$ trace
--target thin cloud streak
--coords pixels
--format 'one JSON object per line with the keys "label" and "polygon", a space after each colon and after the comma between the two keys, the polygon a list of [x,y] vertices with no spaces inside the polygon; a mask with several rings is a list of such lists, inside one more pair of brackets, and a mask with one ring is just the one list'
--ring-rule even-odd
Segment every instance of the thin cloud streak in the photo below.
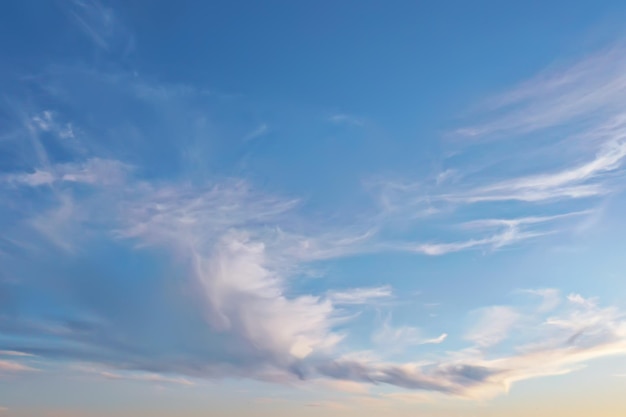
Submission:
{"label": "thin cloud streak", "polygon": [[115,53],[126,54],[133,48],[133,37],[124,25],[120,21],[113,9],[107,7],[101,2],[97,0],[73,0],[68,2],[65,10],[68,15],[70,21],[88,38],[101,50],[110,53]]}
{"label": "thin cloud streak", "polygon": [[379,345],[388,347],[392,352],[400,352],[412,346],[435,344],[440,344],[444,342],[448,336],[445,332],[436,337],[429,338],[424,336],[422,331],[416,327],[408,326],[394,326],[391,321],[391,315],[388,315],[385,319],[380,327],[372,335],[372,341]]}
{"label": "thin cloud streak", "polygon": [[[459,134],[475,138],[515,141],[520,144],[515,153],[502,155],[502,148],[496,145],[481,169],[463,162],[469,158],[463,153],[485,151],[483,141],[465,140],[463,148],[440,172],[420,181],[378,180],[373,187],[381,206],[380,223],[399,223],[411,227],[416,224],[439,226],[449,234],[449,224],[459,223],[464,233],[452,234],[448,241],[427,241],[395,244],[385,243],[390,250],[401,250],[433,256],[479,249],[492,251],[540,237],[581,230],[574,217],[593,214],[606,198],[623,190],[626,155],[626,87],[626,48],[619,44],[569,67],[546,73],[486,102],[475,118],[483,121],[462,130]],[[467,213],[476,213],[478,208],[490,216],[467,221]],[[517,218],[499,219],[498,213],[510,213],[512,208],[519,214]],[[567,201],[577,205],[580,212],[570,212],[566,206]],[[557,148],[552,139],[549,144],[543,137],[556,138]],[[576,123],[584,115],[584,123]],[[446,181],[453,175],[456,181]],[[491,227],[494,233],[485,233]],[[531,131],[534,137],[526,137]]]}
{"label": "thin cloud streak", "polygon": [[253,140],[263,136],[269,132],[269,126],[264,123],[259,126],[259,127],[255,129],[251,132],[246,135],[243,140],[245,142]]}
{"label": "thin cloud streak", "polygon": [[536,131],[565,123],[575,119],[586,120],[590,117],[602,116],[623,109],[626,86],[626,57],[624,45],[619,44],[592,55],[568,67],[562,65],[558,68],[549,70],[514,89],[484,101],[483,108],[492,111],[492,121],[460,129],[459,134],[472,137],[496,134],[509,136]]}
{"label": "thin cloud streak", "polygon": [[25,372],[29,371],[33,371],[36,369],[15,361],[4,360],[0,360],[0,375],[11,373]]}
{"label": "thin cloud streak", "polygon": [[[474,188],[467,192],[441,196],[453,201],[469,203],[513,200],[533,202],[599,196],[615,191],[615,185],[610,182],[610,175],[620,174],[626,155],[626,76],[626,50],[621,44],[586,59],[568,68],[549,74],[544,74],[501,96],[490,100],[490,107],[498,112],[487,113],[487,118],[494,120],[481,126],[463,129],[463,133],[473,136],[482,136],[500,132],[509,139],[525,140],[519,136],[529,132],[567,126],[582,119],[584,123],[578,129],[578,135],[565,134],[561,146],[566,147],[581,140],[585,145],[585,157],[591,149],[596,148],[595,157],[583,163],[566,161],[562,169],[522,176]],[[555,160],[559,160],[557,155],[553,155]]]}
{"label": "thin cloud streak", "polygon": [[516,200],[528,202],[569,198],[583,198],[609,194],[614,189],[607,183],[600,180],[602,175],[616,171],[621,168],[626,156],[626,125],[623,125],[624,130],[609,142],[605,143],[592,160],[576,167],[566,169],[560,172],[528,176],[505,181],[475,189],[463,194],[442,195],[440,198],[455,202],[475,203],[482,202]]}
{"label": "thin cloud streak", "polygon": [[362,288],[357,288],[346,291],[332,291],[328,294],[328,298],[333,301],[333,303],[340,305],[363,304],[369,304],[376,301],[376,300],[392,298],[392,290],[390,286],[380,286],[382,287]]}
{"label": "thin cloud streak", "polygon": [[[466,336],[470,347],[424,363],[396,363],[338,353],[348,351],[345,328],[340,326],[352,318],[342,308],[365,308],[394,296],[391,286],[367,287],[294,295],[290,292],[292,281],[311,262],[385,250],[410,251],[434,256],[476,248],[495,249],[554,232],[556,222],[575,217],[584,212],[510,218],[497,217],[457,222],[456,231],[473,235],[466,239],[451,239],[449,243],[393,244],[378,233],[385,225],[319,226],[300,214],[301,200],[269,194],[240,179],[191,180],[176,178],[168,180],[140,174],[135,166],[120,160],[94,155],[76,157],[71,163],[56,161],[45,153],[45,161],[38,158],[26,172],[9,172],[0,184],[3,193],[18,198],[23,194],[36,194],[32,210],[19,212],[18,238],[34,231],[67,253],[52,252],[55,260],[70,263],[84,242],[106,243],[135,257],[147,256],[167,263],[187,292],[185,298],[175,292],[161,298],[150,292],[150,281],[141,276],[113,284],[123,297],[95,302],[93,293],[66,294],[61,291],[77,283],[64,280],[57,286],[63,300],[79,300],[72,307],[95,313],[79,320],[30,323],[26,320],[0,324],[8,331],[29,336],[18,346],[5,347],[46,358],[93,361],[107,368],[104,376],[150,382],[167,382],[165,378],[208,378],[241,377],[284,383],[322,379],[363,384],[380,384],[465,397],[492,396],[502,392],[514,381],[570,371],[588,359],[624,352],[626,335],[622,313],[576,295],[569,297],[568,310],[556,313],[532,326],[539,328],[539,343],[522,343],[513,354],[492,358],[488,349],[504,341],[518,320],[513,306],[487,306]],[[596,165],[548,180],[547,192],[615,170],[622,158],[611,154]],[[381,336],[412,345],[448,343],[448,333],[424,338],[416,327],[389,327]],[[159,329],[152,333],[143,319],[146,312]],[[55,337],[55,347],[46,346],[45,337]],[[162,343],[165,336],[176,343]],[[47,130],[60,138],[59,130]]]}
{"label": "thin cloud streak", "polygon": [[[411,363],[397,364],[354,359],[340,359],[319,366],[317,371],[332,378],[362,382],[390,384],[405,388],[477,399],[491,398],[508,391],[514,382],[545,376],[566,374],[577,370],[583,364],[590,360],[607,356],[626,354],[626,324],[623,313],[611,307],[602,308],[594,304],[583,305],[573,302],[557,316],[525,324],[526,329],[539,329],[536,335],[537,343],[529,342],[516,347],[514,355],[490,358],[485,349],[506,337],[506,330],[510,328],[516,317],[514,313],[507,313],[509,319],[495,327],[505,330],[505,334],[495,334],[493,324],[487,320],[482,323],[484,330],[473,335],[490,334],[494,337],[471,337],[477,344],[471,349],[454,353],[449,358],[427,364]],[[508,309],[505,305],[486,310],[488,314],[494,315],[497,309]]]}

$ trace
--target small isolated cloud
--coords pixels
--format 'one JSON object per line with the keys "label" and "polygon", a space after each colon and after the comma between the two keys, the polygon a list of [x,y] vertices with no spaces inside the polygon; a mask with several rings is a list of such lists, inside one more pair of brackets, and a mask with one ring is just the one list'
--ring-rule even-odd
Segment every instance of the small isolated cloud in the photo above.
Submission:
{"label": "small isolated cloud", "polygon": [[128,373],[122,374],[118,372],[101,371],[99,375],[106,379],[117,380],[122,380],[142,382],[161,383],[175,384],[191,386],[195,384],[192,381],[186,378],[176,377],[168,377],[163,375],[151,373],[149,374]]}
{"label": "small isolated cloud", "polygon": [[306,406],[337,411],[343,411],[348,410],[351,408],[348,404],[344,402],[332,401],[321,401],[317,402],[306,403]]}
{"label": "small isolated cloud", "polygon": [[438,337],[427,339],[426,339],[420,343],[423,344],[439,344],[444,342],[448,336],[448,334],[444,333],[443,333],[438,336]]}
{"label": "small isolated cloud", "polygon": [[335,124],[341,124],[357,126],[362,126],[365,124],[362,119],[348,114],[339,113],[333,115],[329,117],[329,121]]}
{"label": "small isolated cloud", "polygon": [[0,356],[5,356],[24,357],[30,357],[35,356],[32,354],[18,351],[8,350],[0,350]]}
{"label": "small isolated cloud", "polygon": [[379,287],[357,288],[341,291],[332,291],[328,293],[328,297],[334,304],[343,305],[365,304],[391,298],[392,296],[392,290],[390,286],[381,286]]}
{"label": "small isolated cloud", "polygon": [[244,142],[250,141],[263,136],[267,134],[269,131],[269,126],[264,123],[260,125],[255,129],[249,133],[244,137]]}
{"label": "small isolated cloud", "polygon": [[585,307],[591,308],[595,307],[596,303],[596,301],[592,299],[583,298],[580,294],[572,293],[567,296],[567,300],[571,303],[579,305]]}
{"label": "small isolated cloud", "polygon": [[6,360],[0,360],[0,375],[12,373],[25,372],[34,370],[34,368],[28,366],[18,362]]}
{"label": "small isolated cloud", "polygon": [[551,311],[560,305],[561,301],[561,293],[558,289],[550,288],[544,288],[540,289],[530,289],[520,290],[520,292],[538,297],[542,299],[542,304],[538,307],[538,311],[542,313]]}

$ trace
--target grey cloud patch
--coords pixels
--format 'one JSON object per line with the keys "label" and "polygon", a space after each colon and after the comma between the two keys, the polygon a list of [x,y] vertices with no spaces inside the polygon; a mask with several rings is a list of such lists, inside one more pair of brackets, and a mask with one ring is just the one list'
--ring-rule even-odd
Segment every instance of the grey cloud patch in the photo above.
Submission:
{"label": "grey cloud patch", "polygon": [[414,390],[433,391],[449,394],[460,395],[469,387],[482,383],[490,377],[500,372],[486,367],[471,365],[443,365],[437,366],[432,369],[422,370],[420,366],[408,364],[403,365],[385,364],[366,364],[355,361],[342,360],[320,365],[316,370],[322,374],[333,378],[378,384],[387,384]]}

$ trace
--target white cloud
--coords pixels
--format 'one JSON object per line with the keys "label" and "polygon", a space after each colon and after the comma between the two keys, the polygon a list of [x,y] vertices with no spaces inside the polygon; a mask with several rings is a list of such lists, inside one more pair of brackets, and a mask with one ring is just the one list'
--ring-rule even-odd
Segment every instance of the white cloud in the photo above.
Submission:
{"label": "white cloud", "polygon": [[123,53],[127,53],[129,48],[132,48],[132,37],[113,10],[104,6],[99,0],[74,0],[68,4],[67,10],[73,22],[87,37],[91,39],[96,46],[108,52],[114,52],[118,49]]}
{"label": "white cloud", "polygon": [[591,308],[595,306],[596,304],[595,300],[591,299],[587,299],[583,297],[580,294],[572,293],[567,296],[568,301],[575,304],[586,307]]}
{"label": "white cloud", "polygon": [[331,115],[329,119],[332,123],[339,124],[344,124],[358,126],[364,126],[364,121],[360,118],[347,114],[341,113]]}
{"label": "white cloud", "polygon": [[344,291],[332,291],[328,293],[328,297],[333,303],[338,305],[365,304],[378,301],[381,299],[389,299],[392,295],[392,290],[390,286],[379,286],[381,287],[360,288],[356,288]]}
{"label": "white cloud", "polygon": [[626,323],[623,319],[623,313],[614,308],[589,307],[573,303],[574,309],[563,311],[542,323],[542,318],[524,323],[524,331],[536,329],[536,342],[521,342],[507,355],[490,358],[485,349],[502,340],[520,317],[511,307],[503,306],[488,307],[479,311],[479,323],[468,335],[469,339],[476,344],[473,348],[453,352],[437,361],[422,363],[388,363],[372,358],[343,358],[321,365],[318,370],[324,375],[340,379],[365,382],[390,384],[401,387],[469,398],[490,398],[507,391],[514,382],[551,375],[558,375],[573,372],[592,359],[614,355],[626,355]]}
{"label": "white cloud", "polygon": [[80,183],[95,185],[122,185],[126,176],[132,168],[128,165],[117,160],[96,158],[92,158],[80,163],[70,163],[57,166],[58,170],[58,176],[61,181]]}
{"label": "white cloud", "polygon": [[448,335],[443,333],[436,337],[426,337],[419,328],[407,325],[399,326],[394,326],[392,322],[391,313],[385,318],[380,326],[372,335],[372,341],[378,345],[384,347],[392,352],[401,352],[409,347],[413,346],[444,343]]}
{"label": "white cloud", "polygon": [[472,203],[481,202],[514,200],[527,201],[537,201],[570,198],[583,198],[606,194],[613,190],[607,183],[593,180],[599,180],[601,175],[616,170],[621,167],[626,156],[626,124],[619,135],[603,144],[593,159],[578,166],[570,167],[554,173],[545,173],[527,176],[504,181],[471,190],[467,192],[441,197],[451,201]]}
{"label": "white cloud", "polygon": [[422,344],[440,344],[444,342],[447,339],[448,335],[447,333],[442,333],[437,337],[429,339],[425,339],[425,340],[420,343]]}
{"label": "white cloud", "polygon": [[36,167],[33,173],[16,173],[6,174],[0,179],[6,183],[15,186],[28,186],[32,187],[47,186],[64,182],[73,183],[81,183],[95,185],[119,185],[123,182],[124,178],[130,170],[130,166],[116,160],[93,158],[77,163],[49,164],[46,170]]}
{"label": "white cloud", "polygon": [[[508,218],[494,216],[469,222],[464,217],[453,231],[472,234],[446,243],[394,245],[385,243],[376,231],[386,226],[385,219],[376,224],[321,227],[307,217],[305,221],[295,213],[299,200],[277,197],[257,190],[244,181],[218,180],[214,182],[136,178],[129,167],[116,159],[78,158],[73,163],[41,163],[26,173],[12,173],[18,186],[35,187],[48,183],[53,202],[25,215],[28,223],[58,246],[73,249],[81,232],[99,233],[98,238],[118,238],[117,243],[132,242],[137,250],[156,248],[158,255],[170,254],[180,275],[193,290],[188,304],[199,305],[208,326],[201,329],[212,336],[211,350],[194,356],[188,351],[175,351],[173,356],[131,356],[132,348],[111,352],[110,366],[121,365],[126,371],[103,371],[105,377],[147,381],[185,383],[187,377],[239,376],[281,381],[312,378],[360,384],[382,383],[394,386],[464,396],[492,395],[501,392],[516,380],[568,372],[591,358],[623,353],[626,336],[623,320],[617,309],[600,309],[596,303],[577,295],[569,296],[568,312],[557,311],[553,292],[535,292],[544,298],[540,311],[554,314],[533,324],[539,342],[518,344],[509,355],[490,357],[487,350],[506,339],[511,330],[523,325],[516,309],[506,306],[490,306],[475,312],[476,324],[465,333],[471,347],[420,363],[390,363],[373,355],[337,354],[343,335],[335,325],[345,318],[340,307],[349,305],[355,308],[392,297],[391,286],[325,292],[327,296],[291,295],[291,280],[311,261],[381,250],[405,250],[435,255],[476,248],[498,248],[552,232],[554,223],[576,213]],[[553,173],[520,177],[479,186],[470,190],[486,190],[490,198],[529,194],[542,200],[567,191],[571,195],[611,188],[609,183],[599,182],[608,173],[614,174],[621,166],[624,149],[612,134],[594,160]],[[444,343],[448,335],[424,336],[417,327],[384,325],[373,340],[411,345]],[[411,194],[407,199],[410,208],[428,203],[429,198],[413,195],[420,187],[398,186],[394,190]],[[32,122],[39,131],[51,131],[53,117],[44,113]],[[73,334],[68,325],[55,335],[61,337]],[[25,366],[8,361],[0,362],[6,369]],[[165,368],[167,373],[132,373]],[[117,343],[114,347],[97,345],[101,350],[119,348]],[[451,186],[444,177],[437,186]],[[142,340],[128,340],[141,346]],[[82,355],[94,354],[88,348]]]}
{"label": "white cloud", "polygon": [[471,341],[479,346],[484,347],[492,346],[497,344],[505,339],[512,328],[520,318],[520,314],[512,308],[504,306],[493,306],[476,311],[474,314],[478,315],[477,322],[468,332],[465,336],[466,339]]}
{"label": "white cloud", "polygon": [[6,183],[17,185],[25,185],[33,187],[52,184],[55,180],[54,175],[49,172],[37,169],[31,173],[27,173],[13,174],[5,175],[3,179]]}
{"label": "white cloud", "polygon": [[485,135],[497,133],[509,135],[534,131],[578,119],[583,120],[601,111],[609,113],[622,106],[626,82],[625,70],[626,66],[626,57],[623,46],[615,46],[588,57],[570,66],[561,65],[547,71],[511,90],[485,101],[484,108],[497,111],[492,120],[478,125],[461,129],[459,133],[470,136]]}
{"label": "white cloud", "polygon": [[147,193],[132,201],[124,209],[127,225],[119,230],[119,235],[145,244],[164,246],[171,249],[186,263],[188,272],[202,288],[207,320],[216,331],[231,333],[246,340],[250,345],[282,362],[305,357],[315,351],[324,351],[337,343],[342,337],[330,331],[335,312],[331,301],[308,295],[290,298],[285,293],[285,278],[289,270],[298,264],[298,259],[285,259],[283,255],[292,243],[290,235],[283,242],[284,234],[252,226],[257,220],[272,221],[294,206],[294,202],[254,194],[239,182],[227,187],[217,186],[204,191],[173,188],[147,189]]}
{"label": "white cloud", "polygon": [[[391,287],[356,288],[349,291],[330,291],[325,298],[311,295],[288,296],[288,279],[301,263],[344,252],[343,246],[362,245],[363,238],[332,239],[285,232],[268,224],[290,225],[289,215],[298,202],[255,192],[246,183],[237,181],[203,186],[145,182],[122,176],[120,187],[108,187],[100,181],[86,181],[100,193],[95,201],[108,203],[104,224],[115,228],[117,238],[132,240],[140,247],[153,246],[170,250],[199,291],[194,294],[201,301],[205,317],[212,331],[238,346],[240,365],[213,370],[222,366],[218,359],[198,368],[193,375],[234,374],[280,382],[295,378],[319,378],[360,383],[383,383],[401,387],[471,397],[494,396],[518,380],[569,372],[593,358],[626,352],[626,326],[615,308],[600,309],[596,302],[575,294],[568,296],[570,311],[554,315],[531,325],[537,329],[539,342],[519,344],[511,355],[490,358],[485,351],[506,339],[512,329],[523,324],[516,309],[506,306],[487,307],[474,312],[476,322],[464,336],[473,346],[427,363],[389,363],[375,357],[347,356],[337,358],[336,348],[344,336],[334,329],[341,317],[337,305],[359,305],[391,297]],[[443,343],[448,336],[426,337],[416,328],[409,326],[394,327],[388,321],[374,337],[374,341],[413,345]],[[470,230],[540,224],[548,219],[530,217],[514,220],[493,219],[465,224]],[[184,383],[172,377],[106,371],[105,377],[162,382]],[[546,300],[545,310],[555,311],[554,291],[532,291]],[[4,370],[21,370],[24,365],[2,361]],[[342,250],[326,252],[311,248],[335,244]],[[189,375],[189,369],[172,367],[167,371]],[[78,201],[80,212],[92,206],[86,201]],[[136,364],[137,371],[145,370],[142,364]]]}
{"label": "white cloud", "polygon": [[433,256],[437,256],[477,248],[484,248],[497,249],[514,244],[518,242],[552,233],[552,230],[523,230],[529,226],[565,219],[570,217],[583,215],[589,213],[588,211],[567,213],[553,216],[533,217],[525,217],[509,219],[484,219],[462,223],[462,228],[472,230],[485,230],[500,229],[500,231],[485,237],[446,243],[432,243],[397,245],[397,249],[421,253]]}
{"label": "white cloud", "polygon": [[[562,133],[556,148],[553,143],[538,143],[538,148],[532,149],[533,155],[541,155],[542,147],[549,161],[548,168],[535,173],[516,176],[443,196],[458,202],[472,203],[514,200],[531,202],[599,196],[615,191],[616,187],[610,177],[621,172],[626,156],[626,114],[624,110],[626,86],[626,50],[622,45],[607,49],[565,68],[553,69],[501,95],[487,100],[487,121],[476,126],[462,129],[460,133],[470,136],[488,136],[493,134],[512,140],[527,140],[521,135],[547,129],[576,127],[577,135]],[[578,154],[572,159],[571,153],[558,151],[565,148],[574,149],[579,148]],[[589,153],[596,153],[592,158],[588,158]]]}
{"label": "white cloud", "polygon": [[397,245],[395,249],[419,253],[432,256],[437,256],[478,248],[498,249],[525,240],[545,235],[549,232],[520,231],[514,226],[507,225],[504,230],[486,237],[455,242],[443,243],[433,243],[413,244]]}
{"label": "white cloud", "polygon": [[0,350],[0,356],[11,356],[28,357],[35,356],[33,354],[18,351],[8,350]]}
{"label": "white cloud", "polygon": [[52,130],[56,124],[56,122],[53,117],[53,113],[49,110],[45,110],[39,114],[32,117],[31,121],[32,123],[32,127],[39,130],[46,132]]}
{"label": "white cloud", "polygon": [[542,302],[538,309],[540,313],[548,312],[556,308],[561,302],[561,294],[558,289],[550,288],[544,288],[542,289],[531,289],[521,290],[521,292],[540,297],[542,300]]}
{"label": "white cloud", "polygon": [[130,373],[122,374],[118,372],[101,371],[99,375],[107,379],[118,380],[123,380],[143,382],[160,383],[177,384],[190,386],[195,384],[192,381],[186,378],[174,377],[169,377],[158,374],[146,374]]}
{"label": "white cloud", "polygon": [[[565,67],[550,70],[519,86],[486,101],[482,108],[470,115],[476,120],[458,133],[475,139],[445,143],[453,148],[444,171],[438,171],[426,178],[411,181],[394,179],[378,180],[374,187],[382,209],[382,223],[403,223],[408,228],[416,224],[435,225],[448,232],[451,223],[462,223],[475,229],[464,229],[465,234],[451,235],[448,241],[424,241],[410,245],[398,245],[397,249],[432,255],[438,255],[476,249],[496,249],[533,238],[580,229],[580,224],[565,223],[567,217],[593,213],[606,197],[623,191],[626,155],[626,75],[626,49],[619,45]],[[513,206],[518,214],[517,219],[498,219],[505,209],[508,214]],[[566,203],[571,200],[584,209],[576,215]],[[487,219],[477,219],[468,223],[466,218],[487,212]],[[496,146],[485,146],[485,139],[507,141]],[[484,233],[491,226],[496,233]],[[533,216],[526,215],[531,209]]]}
{"label": "white cloud", "polygon": [[11,373],[30,371],[34,370],[33,368],[15,361],[4,360],[0,360],[0,375]]}
{"label": "white cloud", "polygon": [[262,136],[263,136],[269,132],[269,128],[267,124],[264,123],[260,125],[255,129],[249,133],[244,137],[244,141],[248,141],[253,140]]}

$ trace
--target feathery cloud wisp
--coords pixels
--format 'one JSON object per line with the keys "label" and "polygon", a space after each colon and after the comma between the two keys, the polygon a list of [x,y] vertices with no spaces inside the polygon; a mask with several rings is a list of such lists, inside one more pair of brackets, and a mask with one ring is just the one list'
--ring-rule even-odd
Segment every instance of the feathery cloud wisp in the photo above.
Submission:
{"label": "feathery cloud wisp", "polygon": [[[357,287],[351,290],[325,290],[309,294],[292,295],[290,286],[304,265],[316,260],[389,249],[441,254],[474,248],[497,248],[551,232],[553,223],[577,217],[570,213],[505,218],[495,215],[476,220],[460,219],[453,232],[471,235],[445,243],[395,245],[384,242],[374,227],[305,227],[298,211],[300,200],[266,193],[243,180],[174,177],[169,180],[140,172],[142,167],[110,157],[72,153],[72,162],[56,160],[53,154],[40,153],[27,171],[11,171],[2,177],[1,192],[17,201],[28,193],[32,204],[14,211],[17,227],[9,231],[23,238],[34,230],[49,243],[68,249],[65,253],[49,252],[33,238],[40,259],[55,257],[54,266],[72,264],[83,242],[114,246],[116,251],[166,263],[187,293],[160,294],[144,282],[157,277],[101,280],[116,286],[114,296],[105,291],[97,294],[62,273],[54,275],[64,307],[87,313],[78,320],[47,316],[0,323],[2,330],[28,336],[21,345],[6,347],[47,358],[93,361],[107,367],[107,376],[120,377],[131,371],[130,379],[158,381],[167,378],[213,378],[231,376],[277,381],[328,379],[363,384],[377,383],[462,396],[496,395],[516,380],[570,371],[588,359],[624,352],[624,321],[615,309],[602,309],[594,302],[572,295],[566,312],[549,309],[552,316],[535,324],[541,343],[521,343],[512,354],[492,357],[489,350],[507,336],[510,329],[519,324],[514,307],[496,305],[480,311],[476,327],[467,331],[468,348],[435,358],[429,363],[391,363],[382,359],[339,356],[346,336],[337,324],[346,322],[342,307],[358,308],[392,297],[392,287]],[[617,145],[595,162],[543,180],[526,176],[510,187],[516,191],[531,189],[549,192],[600,178],[619,169],[622,149]],[[414,345],[450,342],[446,332],[437,337],[423,337],[415,326],[389,327],[381,337]],[[55,118],[44,114],[32,134],[63,135],[50,127]],[[147,315],[155,326],[137,326]],[[99,289],[99,276],[90,276],[90,284]],[[46,338],[55,338],[55,346],[46,345]],[[505,192],[497,187],[489,192]],[[32,255],[25,252],[22,261]]]}
{"label": "feathery cloud wisp", "polygon": [[333,291],[329,292],[328,297],[336,304],[342,304],[346,305],[355,304],[366,304],[377,300],[389,298],[392,296],[392,291],[390,286],[380,286],[382,287],[362,288],[356,288],[345,291]]}

